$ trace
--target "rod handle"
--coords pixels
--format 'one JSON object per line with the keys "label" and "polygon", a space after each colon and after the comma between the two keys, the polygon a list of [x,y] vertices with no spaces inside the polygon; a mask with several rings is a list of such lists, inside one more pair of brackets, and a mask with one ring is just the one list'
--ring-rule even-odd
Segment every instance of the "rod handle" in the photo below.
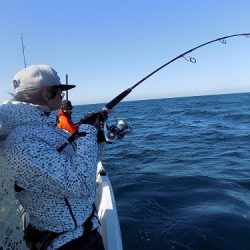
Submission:
{"label": "rod handle", "polygon": [[105,106],[105,108],[110,110],[115,106],[123,99],[132,91],[132,88],[128,88],[113,99],[108,103]]}

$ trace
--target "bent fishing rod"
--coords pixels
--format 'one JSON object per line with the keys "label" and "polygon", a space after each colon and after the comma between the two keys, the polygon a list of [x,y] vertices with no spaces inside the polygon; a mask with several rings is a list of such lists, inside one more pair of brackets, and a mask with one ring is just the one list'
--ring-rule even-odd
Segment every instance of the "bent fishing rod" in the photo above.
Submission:
{"label": "bent fishing rod", "polygon": [[189,59],[185,58],[185,54],[186,55],[200,48],[212,43],[219,41],[223,44],[225,44],[227,43],[226,39],[239,36],[244,36],[249,39],[250,33],[240,33],[242,34],[238,34],[230,35],[218,38],[202,44],[193,48],[188,50],[169,61],[159,67],[153,71],[136,83],[131,87],[127,89],[121,93],[103,107],[110,110],[115,106],[129,94],[132,90],[143,82],[150,77],[168,65],[172,63],[182,57],[187,60],[193,63],[196,63],[196,59],[192,57],[189,57]]}
{"label": "bent fishing rod", "polygon": [[[220,37],[210,41],[206,42],[186,51],[177,56],[159,67],[134,84],[133,86],[127,89],[122,92],[109,102],[101,109],[104,111],[110,111],[128,95],[135,88],[147,79],[165,67],[177,60],[181,58],[185,58],[184,59],[193,63],[196,63],[196,59],[192,57],[185,57],[185,56],[198,49],[205,46],[218,41],[222,43],[222,44],[226,44],[228,42],[225,40],[234,37],[244,36],[249,39],[250,33],[239,33],[241,34],[236,34]],[[73,142],[77,137],[78,132],[75,132],[68,138],[66,142],[57,149],[58,152],[61,152],[68,144]]]}

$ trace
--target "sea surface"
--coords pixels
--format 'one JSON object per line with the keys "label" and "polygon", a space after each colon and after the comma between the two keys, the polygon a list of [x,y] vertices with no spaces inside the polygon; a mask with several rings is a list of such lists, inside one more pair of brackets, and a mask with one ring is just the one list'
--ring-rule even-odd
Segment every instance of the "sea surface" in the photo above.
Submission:
{"label": "sea surface", "polygon": [[[103,159],[103,163],[108,173],[113,186],[120,220],[124,250],[149,250],[153,249],[162,250],[189,250],[193,249],[202,250],[250,250],[250,93],[243,94],[234,94],[136,101],[122,102],[116,106],[112,113],[124,119],[133,127],[133,131],[125,135],[123,139],[106,145]],[[88,111],[100,110],[103,105],[93,105],[75,106],[73,119],[78,120]],[[110,115],[109,124],[115,123]]]}

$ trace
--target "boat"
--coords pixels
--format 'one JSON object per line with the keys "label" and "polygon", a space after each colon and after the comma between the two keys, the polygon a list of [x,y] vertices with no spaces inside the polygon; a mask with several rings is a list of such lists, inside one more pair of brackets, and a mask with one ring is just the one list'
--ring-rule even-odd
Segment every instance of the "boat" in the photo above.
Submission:
{"label": "boat", "polygon": [[97,168],[96,189],[96,197],[95,204],[98,212],[98,216],[100,221],[100,233],[102,236],[105,250],[121,250],[123,249],[121,232],[119,220],[116,205],[115,199],[111,183],[104,167],[101,162],[98,162]]}

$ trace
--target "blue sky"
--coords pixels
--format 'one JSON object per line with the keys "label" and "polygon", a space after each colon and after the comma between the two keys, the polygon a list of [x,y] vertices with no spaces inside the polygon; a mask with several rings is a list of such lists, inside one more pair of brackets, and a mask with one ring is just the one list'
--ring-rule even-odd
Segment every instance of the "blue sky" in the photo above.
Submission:
{"label": "blue sky", "polygon": [[[76,0],[67,1],[57,0],[24,0],[20,1],[8,0],[2,0],[0,10],[0,102],[9,98],[8,92],[12,92],[11,84],[14,74],[24,67],[20,35],[23,31],[26,61],[28,65],[35,64],[48,64],[55,68],[64,83],[65,75],[69,74],[69,82],[78,86],[69,92],[69,97],[74,104],[81,104],[107,102],[160,66],[185,51],[200,44],[225,35],[250,32],[250,0],[185,0],[130,0],[122,1],[114,0],[92,1]],[[195,51],[190,55],[196,58],[197,63],[193,64],[181,59],[171,64],[138,86],[125,100],[131,100],[227,93],[250,92],[250,38],[239,37],[229,39],[226,45],[219,43],[214,43]]]}

